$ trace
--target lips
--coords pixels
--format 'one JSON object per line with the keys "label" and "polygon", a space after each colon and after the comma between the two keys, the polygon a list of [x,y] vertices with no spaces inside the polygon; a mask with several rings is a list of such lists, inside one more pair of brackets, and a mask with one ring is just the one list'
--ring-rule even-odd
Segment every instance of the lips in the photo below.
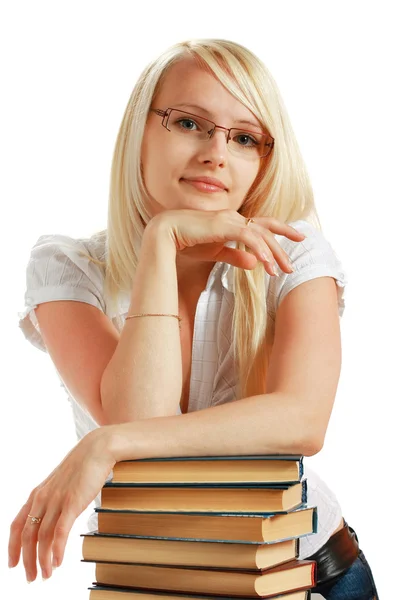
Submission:
{"label": "lips", "polygon": [[187,178],[182,178],[184,182],[190,183],[194,185],[199,184],[197,187],[207,189],[207,188],[211,191],[216,189],[214,188],[218,188],[218,190],[227,191],[227,188],[223,182],[216,178],[203,176]]}

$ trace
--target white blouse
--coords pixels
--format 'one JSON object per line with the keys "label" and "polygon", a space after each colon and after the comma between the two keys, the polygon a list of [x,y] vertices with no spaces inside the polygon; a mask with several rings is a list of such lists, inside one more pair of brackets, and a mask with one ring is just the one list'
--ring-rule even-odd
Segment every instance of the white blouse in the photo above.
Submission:
{"label": "white blouse", "polygon": [[[78,253],[82,249],[97,258],[103,259],[106,251],[105,234],[97,234],[88,239],[76,239],[61,235],[42,235],[32,249],[26,276],[25,309],[19,314],[19,325],[26,338],[36,347],[46,352],[34,310],[40,303],[61,300],[81,301],[96,306],[110,318],[117,329],[121,332],[130,303],[130,294],[121,294],[118,312],[111,312],[103,291],[104,276],[101,268]],[[195,317],[192,354],[192,364],[188,412],[194,411],[236,400],[238,396],[238,379],[233,367],[233,348],[230,334],[234,301],[233,266],[218,261],[214,266],[198,302]],[[274,318],[278,306],[289,291],[305,281],[324,276],[334,277],[337,285],[338,309],[340,318],[345,308],[344,293],[347,278],[342,266],[332,247],[319,230],[303,219],[289,224],[307,236],[303,241],[294,242],[282,235],[274,235],[277,241],[288,255],[293,264],[294,272],[289,274],[278,269],[279,275],[274,277],[265,274],[268,313],[270,318]],[[300,537],[300,559],[310,556],[324,544],[338,526],[342,516],[340,506],[335,495],[308,465],[306,456],[304,462],[304,476],[307,480],[309,506],[318,506],[318,533]],[[71,405],[78,440],[98,426],[89,413],[73,397],[59,377]],[[88,523],[90,531],[97,529],[97,514],[93,512]],[[95,500],[95,506],[100,507],[100,493]],[[235,241],[226,244],[235,247]]]}

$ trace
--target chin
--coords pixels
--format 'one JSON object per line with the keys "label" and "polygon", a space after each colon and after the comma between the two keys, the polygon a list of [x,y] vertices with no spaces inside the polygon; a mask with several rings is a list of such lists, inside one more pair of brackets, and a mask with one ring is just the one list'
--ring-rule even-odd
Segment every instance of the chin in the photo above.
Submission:
{"label": "chin", "polygon": [[224,202],[215,198],[204,197],[204,195],[188,198],[187,198],[180,203],[180,208],[192,209],[193,210],[212,211],[216,211],[225,210],[231,208],[227,205],[226,201]]}

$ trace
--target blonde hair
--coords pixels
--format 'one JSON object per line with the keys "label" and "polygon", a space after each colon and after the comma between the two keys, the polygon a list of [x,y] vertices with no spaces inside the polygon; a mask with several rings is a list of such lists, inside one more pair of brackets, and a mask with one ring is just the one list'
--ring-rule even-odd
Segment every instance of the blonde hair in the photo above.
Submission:
{"label": "blonde hair", "polygon": [[[245,217],[270,216],[286,223],[302,219],[321,229],[314,202],[312,187],[284,104],[274,80],[264,64],[248,49],[234,42],[218,39],[199,39],[174,44],[144,69],[131,94],[117,137],[112,163],[107,230],[98,233],[106,236],[106,250],[105,262],[90,258],[105,268],[105,291],[115,308],[119,293],[130,290],[137,265],[140,246],[144,229],[151,217],[147,209],[150,203],[141,172],[141,148],[149,108],[170,66],[183,58],[192,57],[203,68],[214,74],[225,88],[255,115],[275,139],[274,149],[260,170],[239,211]],[[268,367],[274,336],[274,317],[267,312],[265,271],[261,262],[255,269],[249,270],[233,267],[235,291],[232,325],[232,339],[241,397],[265,393]],[[238,241],[237,247],[245,251],[246,246]]]}

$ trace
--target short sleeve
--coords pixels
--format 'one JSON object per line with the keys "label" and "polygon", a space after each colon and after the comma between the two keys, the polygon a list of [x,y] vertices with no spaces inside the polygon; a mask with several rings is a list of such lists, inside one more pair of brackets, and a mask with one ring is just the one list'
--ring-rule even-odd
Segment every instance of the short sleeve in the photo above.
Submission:
{"label": "short sleeve", "polygon": [[304,220],[298,220],[289,224],[307,237],[299,242],[295,242],[283,236],[276,236],[277,240],[292,262],[294,272],[289,274],[283,272],[283,275],[270,278],[269,289],[271,293],[275,311],[286,295],[299,284],[312,279],[324,276],[334,277],[337,287],[339,317],[342,317],[345,306],[345,287],[347,283],[347,277],[342,264],[331,245],[320,230]]}
{"label": "short sleeve", "polygon": [[67,236],[59,235],[42,235],[32,248],[26,271],[26,285],[24,310],[18,314],[20,328],[28,341],[46,353],[46,348],[42,339],[34,310],[39,304],[50,301],[67,300],[78,301],[90,304],[105,312],[105,303],[103,295],[103,287],[104,277],[101,267],[80,254],[81,251],[91,255],[88,244],[88,240],[76,240]]}

